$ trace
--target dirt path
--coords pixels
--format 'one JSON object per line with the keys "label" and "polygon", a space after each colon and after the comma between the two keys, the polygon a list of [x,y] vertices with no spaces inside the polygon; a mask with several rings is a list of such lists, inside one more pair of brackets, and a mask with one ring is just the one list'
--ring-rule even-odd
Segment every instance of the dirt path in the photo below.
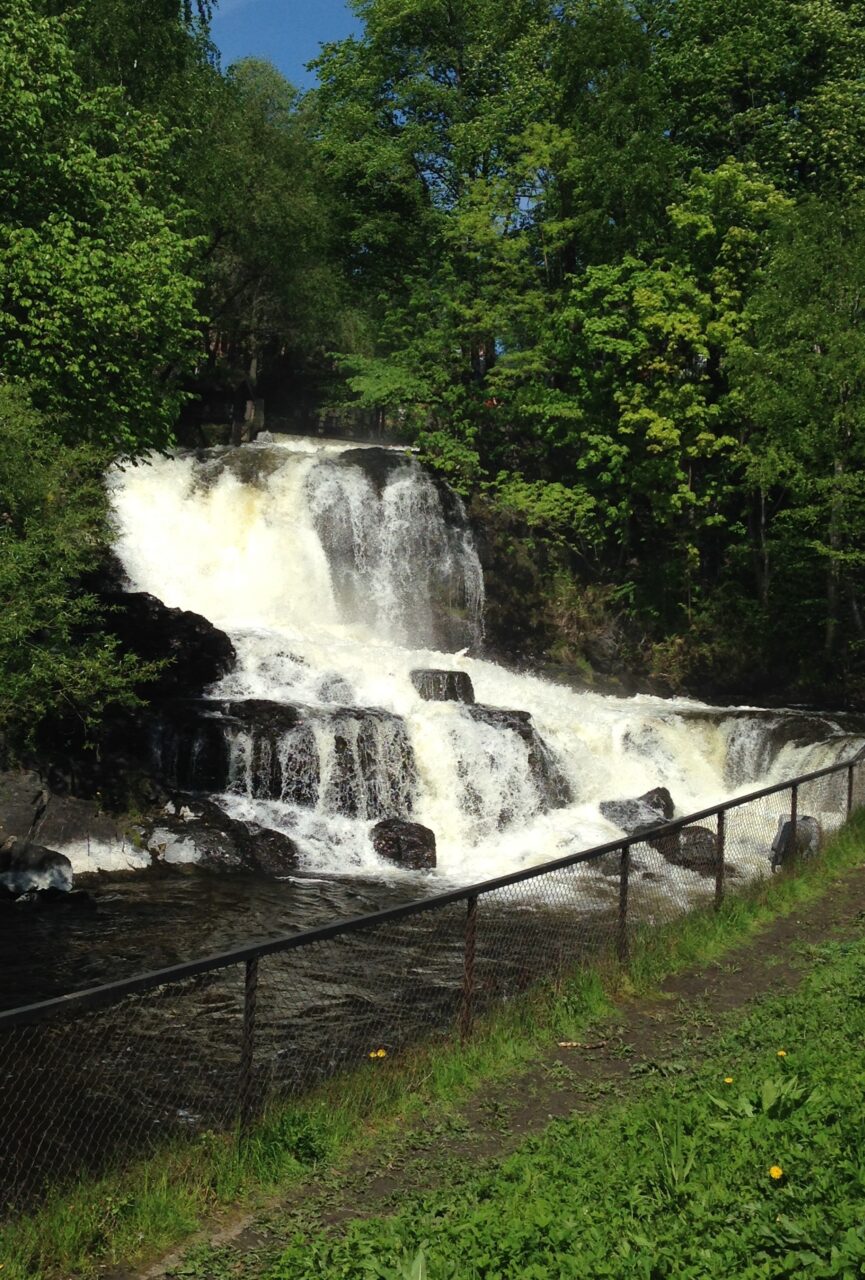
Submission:
{"label": "dirt path", "polygon": [[387,1139],[372,1156],[367,1150],[346,1167],[292,1192],[292,1196],[252,1218],[230,1221],[141,1272],[111,1271],[104,1280],[158,1280],[173,1276],[193,1276],[205,1280],[256,1276],[264,1259],[301,1226],[325,1226],[393,1210],[409,1194],[459,1180],[460,1170],[508,1155],[528,1136],[544,1129],[555,1118],[591,1109],[605,1099],[632,1095],[646,1076],[656,1073],[672,1075],[686,1070],[732,1014],[765,996],[794,990],[800,982],[809,946],[861,931],[865,917],[865,866],[845,873],[802,912],[776,920],[746,944],[730,950],[719,962],[665,980],[657,998],[622,1001],[608,1021],[585,1032],[579,1045],[566,1048],[556,1045],[528,1073],[484,1091],[455,1113],[433,1107],[425,1128]]}

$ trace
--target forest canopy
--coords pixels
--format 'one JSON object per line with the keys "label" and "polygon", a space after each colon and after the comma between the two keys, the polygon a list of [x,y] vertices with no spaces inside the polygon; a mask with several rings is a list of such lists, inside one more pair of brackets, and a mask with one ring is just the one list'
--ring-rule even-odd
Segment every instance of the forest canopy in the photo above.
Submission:
{"label": "forest canopy", "polygon": [[[300,94],[271,64],[251,59],[223,69],[208,34],[213,5],[175,0],[3,0],[0,4],[0,386],[4,441],[0,534],[7,627],[0,629],[0,730],[20,741],[43,716],[71,704],[85,720],[130,694],[136,675],[100,631],[97,605],[81,586],[111,535],[97,477],[110,460],[162,449],[237,393],[307,399],[346,425],[365,423],[408,439],[465,495],[503,554],[532,567],[517,605],[528,618],[518,641],[533,656],[585,666],[603,638],[615,637],[619,665],[672,689],[865,697],[862,289],[865,285],[865,4],[839,0],[414,0],[354,0],[361,34],[322,48],[314,89]],[[30,467],[33,499],[25,513],[14,487]],[[49,625],[31,600],[42,592],[62,625]],[[51,507],[62,475],[66,524]]]}

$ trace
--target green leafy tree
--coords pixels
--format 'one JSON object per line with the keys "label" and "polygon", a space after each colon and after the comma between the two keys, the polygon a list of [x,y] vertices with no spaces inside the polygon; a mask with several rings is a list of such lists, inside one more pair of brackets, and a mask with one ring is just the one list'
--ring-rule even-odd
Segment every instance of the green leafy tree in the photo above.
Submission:
{"label": "green leafy tree", "polygon": [[200,236],[197,264],[202,283],[199,306],[206,319],[206,340],[211,367],[221,363],[256,379],[266,358],[296,352],[299,359],[327,351],[350,325],[350,309],[332,258],[328,203],[316,186],[317,166],[310,138],[311,127],[296,91],[269,62],[244,58],[221,77],[210,71],[201,100],[198,143],[182,177],[182,192]]}
{"label": "green leafy tree", "polygon": [[665,85],[672,140],[688,150],[693,162],[712,169],[729,157],[756,162],[770,178],[793,189],[836,192],[861,187],[865,149],[865,90],[861,74],[865,49],[865,5],[856,0],[763,0],[757,5],[744,0],[651,0],[643,7],[657,48],[657,67]]}
{"label": "green leafy tree", "polygon": [[89,445],[70,446],[30,407],[22,390],[0,384],[0,746],[14,752],[31,743],[41,722],[51,715],[76,722],[85,730],[93,729],[107,705],[134,704],[133,684],[148,674],[131,655],[119,655],[115,642],[100,631],[98,601],[78,586],[82,575],[98,566],[108,534],[106,493],[103,481],[106,453]]}
{"label": "green leafy tree", "polygon": [[37,404],[63,420],[67,437],[101,442],[127,455],[169,442],[181,400],[180,375],[191,366],[197,337],[195,282],[189,271],[193,245],[180,228],[181,210],[161,205],[156,176],[170,141],[156,121],[137,114],[113,91],[84,92],[59,21],[38,17],[28,0],[9,0],[0,17],[0,368],[5,376],[29,382]]}
{"label": "green leafy tree", "polygon": [[[822,614],[824,658],[829,671],[838,660],[845,635],[861,650],[865,640],[860,598],[865,576],[865,309],[865,203],[859,198],[845,206],[818,200],[806,202],[791,217],[761,283],[747,307],[749,326],[733,356],[738,388],[748,404],[757,429],[750,445],[749,477],[775,500],[775,517],[767,533],[768,557],[777,562],[772,599],[787,602],[797,598],[807,600],[807,618],[797,617],[794,629],[803,656],[813,656],[813,624]],[[814,598],[814,580],[819,574],[824,583],[822,609]]]}

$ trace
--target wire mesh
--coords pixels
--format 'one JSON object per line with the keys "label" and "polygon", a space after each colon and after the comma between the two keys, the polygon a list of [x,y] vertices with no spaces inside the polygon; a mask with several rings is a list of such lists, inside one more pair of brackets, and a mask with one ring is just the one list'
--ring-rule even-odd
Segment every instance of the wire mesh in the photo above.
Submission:
{"label": "wire mesh", "polygon": [[0,1137],[0,1202],[9,1212],[34,1204],[49,1186],[109,1170],[204,1131],[243,1130],[276,1103],[303,1097],[318,1086],[349,1079],[359,1102],[380,1095],[382,1078],[397,1065],[403,1085],[420,1084],[428,1069],[427,1048],[469,1034],[476,1019],[543,983],[555,984],[607,951],[626,959],[633,931],[658,925],[804,859],[816,857],[852,809],[865,805],[865,759],[761,793],[572,859],[348,924],[337,925],[194,965],[196,975],[171,978],[173,970],[132,981],[136,989],[109,1002],[105,994],[0,1015],[0,1080],[5,1116]]}
{"label": "wire mesh", "polygon": [[3,1124],[0,1133],[0,1204],[11,1207],[36,1200],[51,1183],[85,1175],[99,1176],[118,1165],[155,1150],[173,1137],[230,1126],[236,1113],[242,1024],[242,986],[236,965],[189,981],[166,984],[106,1007],[69,1013],[0,1032],[0,1085],[3,1091]]}
{"label": "wire mesh", "polygon": [[364,1081],[389,1062],[409,1065],[415,1047],[450,1037],[457,1023],[462,991],[462,972],[466,908],[462,901],[451,905],[284,953],[267,956],[261,964],[259,998],[260,1017],[257,1027],[257,1088],[260,1106],[301,1095],[316,1085],[340,1075],[359,1073],[354,1086],[363,1093]]}

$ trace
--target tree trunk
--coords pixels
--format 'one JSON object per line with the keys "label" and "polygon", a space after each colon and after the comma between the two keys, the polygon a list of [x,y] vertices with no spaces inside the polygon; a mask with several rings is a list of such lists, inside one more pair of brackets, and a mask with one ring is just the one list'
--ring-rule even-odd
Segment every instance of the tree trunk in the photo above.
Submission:
{"label": "tree trunk", "polygon": [[840,566],[837,555],[840,551],[841,538],[840,531],[840,505],[841,501],[838,482],[843,473],[843,461],[836,457],[834,464],[834,475],[836,483],[833,487],[830,506],[829,537],[830,558],[827,571],[826,594],[826,602],[827,606],[824,654],[827,664],[831,662],[835,653],[837,633],[837,621],[840,580]]}

